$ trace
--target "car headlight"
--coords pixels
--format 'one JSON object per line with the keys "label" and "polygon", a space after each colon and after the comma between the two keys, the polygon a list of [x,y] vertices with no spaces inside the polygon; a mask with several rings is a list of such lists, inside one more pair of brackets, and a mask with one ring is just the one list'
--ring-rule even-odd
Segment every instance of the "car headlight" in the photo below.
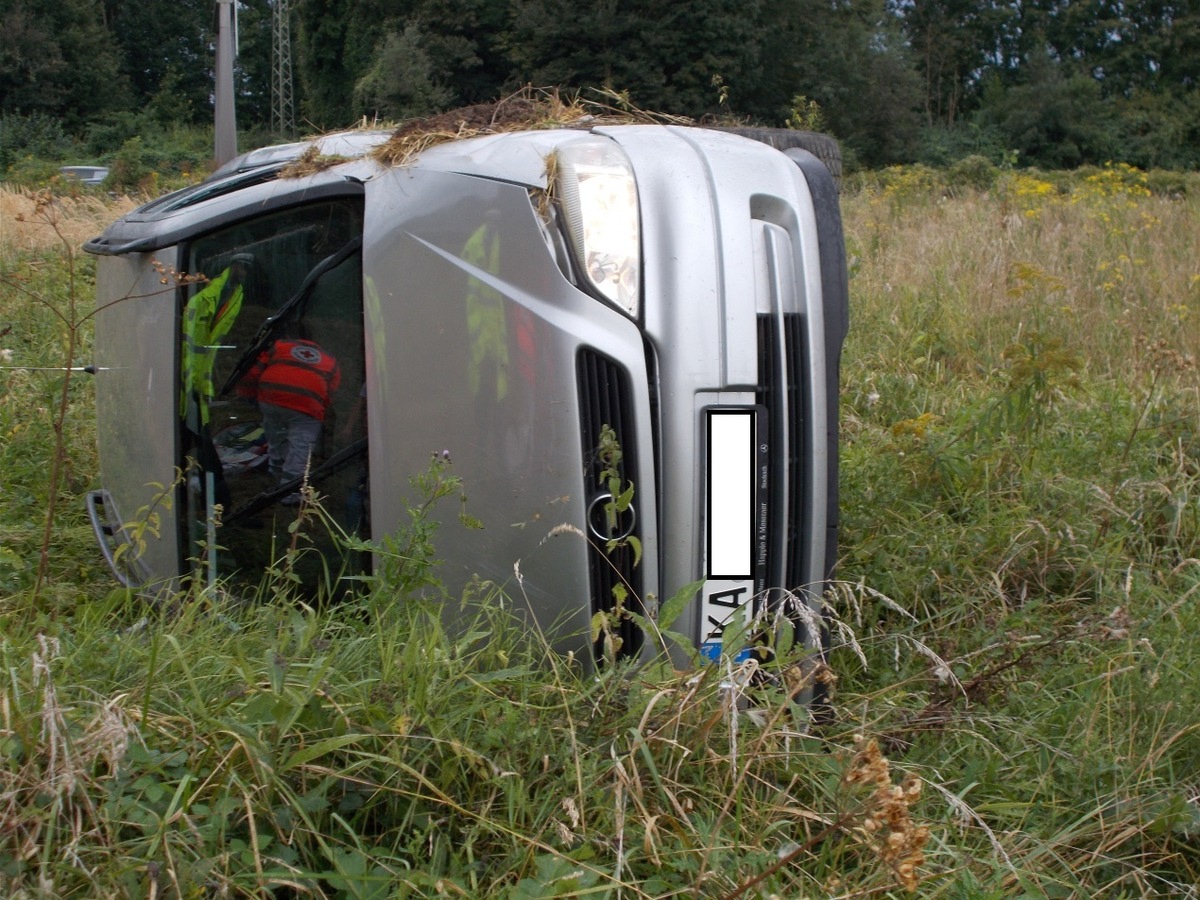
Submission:
{"label": "car headlight", "polygon": [[598,292],[633,317],[638,317],[640,306],[640,236],[637,191],[630,163],[618,146],[609,139],[593,136],[559,148],[556,191],[562,209],[568,240],[585,277]]}

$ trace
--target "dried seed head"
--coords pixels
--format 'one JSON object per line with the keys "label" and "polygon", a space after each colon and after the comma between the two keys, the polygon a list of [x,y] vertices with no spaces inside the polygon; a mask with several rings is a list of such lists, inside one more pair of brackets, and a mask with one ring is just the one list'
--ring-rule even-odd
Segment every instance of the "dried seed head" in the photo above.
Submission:
{"label": "dried seed head", "polygon": [[922,781],[916,776],[908,773],[899,784],[892,784],[889,763],[874,740],[857,741],[859,748],[843,777],[843,784],[849,786],[862,785],[874,788],[866,800],[861,824],[870,846],[879,859],[890,867],[901,886],[908,890],[915,890],[920,882],[916,871],[924,861],[922,849],[929,837],[928,827],[914,824],[909,807],[920,797]]}

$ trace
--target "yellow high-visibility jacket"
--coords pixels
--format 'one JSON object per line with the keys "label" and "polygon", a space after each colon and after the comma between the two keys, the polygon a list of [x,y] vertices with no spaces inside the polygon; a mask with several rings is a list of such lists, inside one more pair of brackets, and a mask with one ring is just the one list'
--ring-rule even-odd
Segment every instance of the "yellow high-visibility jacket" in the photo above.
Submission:
{"label": "yellow high-visibility jacket", "polygon": [[228,268],[188,301],[183,318],[183,336],[181,352],[181,395],[180,412],[193,430],[209,423],[209,403],[215,392],[213,373],[216,351],[224,336],[230,331],[240,311],[244,296],[244,289],[241,284],[230,286],[230,291],[225,289],[231,273]]}

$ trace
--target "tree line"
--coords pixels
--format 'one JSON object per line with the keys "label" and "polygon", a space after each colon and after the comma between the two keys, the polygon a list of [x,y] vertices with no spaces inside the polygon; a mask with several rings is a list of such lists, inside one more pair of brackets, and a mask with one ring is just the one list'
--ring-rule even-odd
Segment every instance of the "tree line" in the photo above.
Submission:
{"label": "tree line", "polygon": [[[611,87],[639,108],[688,116],[822,129],[840,138],[851,165],[874,166],[913,161],[942,164],[970,155],[1055,169],[1118,160],[1145,168],[1196,168],[1200,160],[1200,0],[689,0],[291,0],[291,45],[297,115],[304,131],[337,129],[367,119],[398,120],[494,99],[525,84],[572,89]],[[212,122],[214,3],[207,0],[0,0],[0,159],[40,143],[68,142],[101,156],[139,135]],[[271,121],[272,19],[278,0],[241,0],[238,4],[238,125],[265,140]]]}

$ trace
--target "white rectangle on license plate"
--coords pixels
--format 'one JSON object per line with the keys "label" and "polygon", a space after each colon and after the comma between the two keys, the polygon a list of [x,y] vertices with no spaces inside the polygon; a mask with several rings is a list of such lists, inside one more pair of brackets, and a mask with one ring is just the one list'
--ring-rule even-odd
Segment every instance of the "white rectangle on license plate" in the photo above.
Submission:
{"label": "white rectangle on license plate", "polygon": [[755,410],[751,408],[718,408],[707,410],[707,500],[706,521],[708,526],[707,577],[711,579],[748,579],[752,577],[754,552]]}

